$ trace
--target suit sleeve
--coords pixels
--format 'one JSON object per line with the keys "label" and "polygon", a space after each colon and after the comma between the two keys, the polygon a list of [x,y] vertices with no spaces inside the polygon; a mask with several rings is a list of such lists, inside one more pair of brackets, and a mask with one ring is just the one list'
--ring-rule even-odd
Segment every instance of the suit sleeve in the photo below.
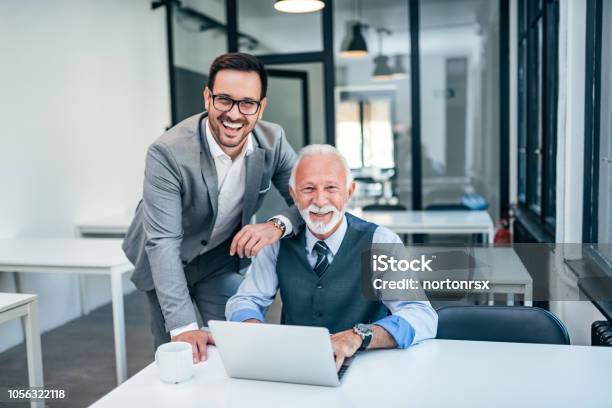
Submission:
{"label": "suit sleeve", "polygon": [[196,322],[196,316],[188,291],[187,284],[180,255],[180,249],[183,237],[182,218],[182,204],[181,200],[182,180],[180,169],[175,159],[163,144],[158,143],[151,146],[147,153],[143,191],[143,223],[146,239],[145,250],[147,254],[157,295],[166,324],[167,331]]}
{"label": "suit sleeve", "polygon": [[277,149],[277,164],[272,179],[274,185],[290,207],[280,213],[288,219],[291,224],[291,228],[294,234],[298,233],[304,224],[303,220],[289,193],[289,181],[292,169],[296,161],[297,157],[296,153],[286,139],[284,132],[281,127],[281,137]]}

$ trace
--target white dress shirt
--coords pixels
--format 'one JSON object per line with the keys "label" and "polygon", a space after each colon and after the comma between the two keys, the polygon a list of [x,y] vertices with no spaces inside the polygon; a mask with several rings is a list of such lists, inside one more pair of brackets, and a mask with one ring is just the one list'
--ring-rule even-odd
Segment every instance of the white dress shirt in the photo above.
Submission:
{"label": "white dress shirt", "polygon": [[[206,120],[206,138],[211,155],[214,161],[217,175],[218,193],[218,210],[214,225],[209,242],[199,254],[207,253],[220,243],[230,238],[231,234],[241,222],[246,175],[245,159],[253,152],[253,134],[249,133],[243,149],[234,160],[222,150],[212,134],[208,120]],[[170,331],[170,336],[174,337],[184,332],[198,329],[197,321],[188,325],[180,327]],[[291,222],[281,214],[274,217],[281,219],[285,224],[286,228],[285,235],[290,234],[292,230]]]}
{"label": "white dress shirt", "polygon": [[242,150],[234,160],[224,152],[213,137],[207,119],[206,124],[206,137],[211,155],[214,161],[217,175],[218,195],[217,215],[209,242],[202,250],[200,254],[207,252],[214,248],[218,244],[228,239],[241,221],[242,211],[242,206],[245,190],[245,177],[246,173],[245,162],[245,158],[253,152],[253,146],[252,135],[250,132],[247,136],[246,142]]}

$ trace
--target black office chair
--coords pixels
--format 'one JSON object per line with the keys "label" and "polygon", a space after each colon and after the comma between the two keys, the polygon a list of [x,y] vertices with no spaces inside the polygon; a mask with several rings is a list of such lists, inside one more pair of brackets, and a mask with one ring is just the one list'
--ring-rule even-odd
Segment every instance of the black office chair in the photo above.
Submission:
{"label": "black office chair", "polygon": [[465,205],[461,203],[439,203],[435,204],[431,204],[427,206],[426,206],[425,210],[430,211],[470,211],[470,208]]}
{"label": "black office chair", "polygon": [[553,344],[567,345],[571,342],[564,324],[553,314],[543,309],[535,307],[505,306],[447,306],[437,310],[439,319],[438,326],[437,339],[444,339],[484,341],[530,343]]}
{"label": "black office chair", "polygon": [[363,212],[364,211],[406,211],[407,209],[404,205],[398,204],[370,204],[362,207]]}

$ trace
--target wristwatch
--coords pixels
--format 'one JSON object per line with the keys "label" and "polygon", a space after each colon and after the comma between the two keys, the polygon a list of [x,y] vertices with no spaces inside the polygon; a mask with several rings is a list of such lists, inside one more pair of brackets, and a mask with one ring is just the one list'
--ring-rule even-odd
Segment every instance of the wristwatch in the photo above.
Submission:
{"label": "wristwatch", "polygon": [[358,350],[366,350],[371,341],[373,336],[373,332],[371,326],[366,324],[359,323],[354,326],[353,329],[354,332],[361,337],[362,343]]}
{"label": "wristwatch", "polygon": [[281,219],[277,218],[272,218],[268,221],[271,221],[274,225],[276,227],[281,230],[282,234],[283,235],[284,235],[286,230],[286,226],[284,222]]}

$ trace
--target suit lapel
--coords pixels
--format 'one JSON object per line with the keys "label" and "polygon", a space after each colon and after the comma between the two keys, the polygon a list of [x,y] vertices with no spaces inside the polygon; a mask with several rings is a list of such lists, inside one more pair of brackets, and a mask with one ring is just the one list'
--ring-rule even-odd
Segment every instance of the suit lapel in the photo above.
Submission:
{"label": "suit lapel", "polygon": [[201,117],[199,124],[199,133],[201,146],[200,157],[201,170],[204,181],[208,189],[208,194],[213,215],[213,220],[216,219],[218,203],[218,188],[216,166],[215,168],[214,160],[211,155],[206,136],[206,122],[207,113],[205,112]]}
{"label": "suit lapel", "polygon": [[265,150],[260,147],[254,131],[252,135],[253,136],[254,148],[253,152],[245,158],[246,165],[245,172],[245,191],[243,203],[242,225],[248,224],[252,215],[253,215],[259,196],[259,190],[263,174],[263,170],[265,158]]}

